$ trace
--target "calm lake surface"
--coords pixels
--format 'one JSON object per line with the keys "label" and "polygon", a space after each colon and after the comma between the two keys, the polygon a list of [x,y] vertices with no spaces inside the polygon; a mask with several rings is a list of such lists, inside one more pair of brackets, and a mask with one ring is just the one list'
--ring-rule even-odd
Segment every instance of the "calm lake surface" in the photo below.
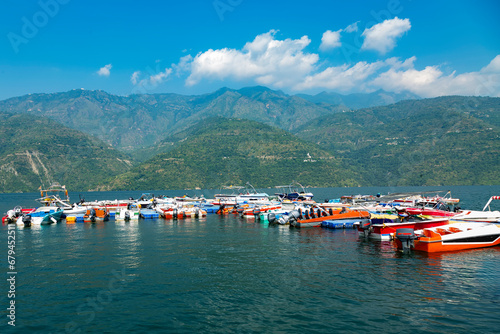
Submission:
{"label": "calm lake surface", "polygon": [[[15,230],[16,281],[15,285],[16,327],[8,326],[7,310],[9,306],[7,276],[7,226],[3,225],[0,246],[4,276],[0,301],[2,311],[0,333],[241,333],[265,332],[286,333],[376,332],[381,333],[415,332],[420,333],[500,333],[500,247],[435,255],[415,253],[405,254],[397,252],[392,242],[380,242],[361,239],[355,230],[332,230],[317,228],[299,230],[281,226],[271,227],[250,219],[210,215],[205,219],[167,220],[141,220],[129,223],[119,222],[60,224]],[[343,195],[388,193],[411,191],[450,190],[453,197],[461,198],[461,208],[481,210],[491,195],[500,195],[500,186],[468,187],[399,187],[310,189],[318,202]],[[33,206],[38,193],[26,194],[0,194],[0,212],[4,213],[16,205]],[[142,192],[81,193],[87,200],[137,198]],[[161,191],[154,194],[212,196],[215,191]],[[73,200],[78,201],[79,193],[69,193]],[[273,194],[275,189],[260,189]],[[499,210],[500,202],[493,206]]]}

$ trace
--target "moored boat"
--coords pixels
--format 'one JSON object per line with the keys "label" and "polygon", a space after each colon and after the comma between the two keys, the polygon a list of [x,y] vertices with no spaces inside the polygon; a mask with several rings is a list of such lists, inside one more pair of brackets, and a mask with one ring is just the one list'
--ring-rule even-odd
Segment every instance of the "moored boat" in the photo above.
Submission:
{"label": "moored boat", "polygon": [[292,184],[284,186],[278,186],[274,187],[280,190],[280,193],[275,193],[281,201],[289,200],[290,201],[311,201],[314,196],[314,194],[310,192],[306,191],[306,189],[299,183],[293,180]]}
{"label": "moored boat", "polygon": [[17,219],[16,224],[19,226],[23,226],[28,227],[32,225],[48,225],[60,222],[62,218],[63,213],[63,209],[51,210],[47,210],[46,207],[42,207],[28,214],[24,214]]}
{"label": "moored boat", "polygon": [[[410,231],[402,231],[396,241],[399,249],[412,248],[417,251],[430,252],[440,252],[455,251],[495,246],[500,244],[500,227],[495,224],[485,223],[454,223],[448,225],[430,228],[424,228],[420,233],[416,232],[413,236]],[[407,244],[407,240],[411,241]]]}
{"label": "moored boat", "polygon": [[454,220],[466,221],[477,222],[490,222],[488,223],[500,222],[500,211],[496,210],[497,211],[491,211],[490,205],[493,200],[500,200],[500,196],[492,196],[489,200],[485,206],[482,211],[466,210],[461,210],[458,214],[453,217]]}
{"label": "moored boat", "polygon": [[106,208],[89,208],[91,209],[87,209],[86,213],[84,215],[84,222],[89,222],[93,223],[101,221],[108,221],[109,219],[109,210]]}
{"label": "moored boat", "polygon": [[370,217],[370,212],[363,210],[353,210],[344,208],[339,210],[331,210],[328,212],[324,210],[313,211],[305,211],[305,213],[301,213],[300,218],[290,222],[290,225],[298,228],[311,227],[317,227],[321,226],[322,221],[328,220],[332,221],[336,221],[356,219],[364,219]]}
{"label": "moored boat", "polygon": [[449,224],[449,218],[440,218],[436,219],[432,219],[416,220],[405,221],[390,223],[384,223],[364,225],[359,225],[358,228],[360,235],[366,235],[366,231],[368,228],[368,236],[373,239],[378,240],[389,240],[394,239],[397,229],[404,228],[408,228],[414,230],[420,230],[426,228],[428,228],[445,225]]}
{"label": "moored boat", "polygon": [[138,220],[139,218],[140,213],[139,209],[135,206],[128,205],[127,207],[120,208],[116,211],[115,216],[115,220],[124,220],[122,221]]}

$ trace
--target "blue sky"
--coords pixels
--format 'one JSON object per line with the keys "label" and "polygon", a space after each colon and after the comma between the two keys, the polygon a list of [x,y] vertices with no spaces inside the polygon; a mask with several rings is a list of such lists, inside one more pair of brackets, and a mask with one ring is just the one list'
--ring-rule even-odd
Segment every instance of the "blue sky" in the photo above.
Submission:
{"label": "blue sky", "polygon": [[446,95],[477,95],[500,96],[500,1],[426,1],[404,0],[368,1],[271,1],[249,0],[143,1],[46,0],[34,1],[6,0],[0,13],[0,99],[32,93],[55,92],[81,88],[106,91],[114,94],[153,93],[171,92],[185,94],[199,94],[211,92],[223,87],[238,88],[254,85],[262,85],[291,94],[333,91],[342,93],[369,92],[379,89],[396,92],[407,90],[423,97]]}

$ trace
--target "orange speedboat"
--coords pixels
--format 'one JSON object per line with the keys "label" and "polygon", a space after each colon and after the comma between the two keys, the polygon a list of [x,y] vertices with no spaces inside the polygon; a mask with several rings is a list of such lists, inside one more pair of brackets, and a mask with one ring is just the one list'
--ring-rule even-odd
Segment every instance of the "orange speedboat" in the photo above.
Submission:
{"label": "orange speedboat", "polygon": [[364,210],[354,210],[343,208],[344,209],[331,210],[327,213],[325,210],[313,211],[305,211],[305,213],[301,213],[300,217],[294,221],[290,221],[290,225],[296,227],[300,228],[305,227],[316,227],[321,226],[321,222],[327,220],[343,220],[362,219],[369,218],[370,216],[369,212]]}
{"label": "orange speedboat", "polygon": [[418,231],[413,236],[410,229],[399,229],[396,233],[397,238],[396,242],[399,249],[413,248],[415,250],[427,252],[439,252],[454,251],[495,246],[500,244],[500,227],[494,224],[488,223],[455,223],[437,227],[422,229],[420,236]]}

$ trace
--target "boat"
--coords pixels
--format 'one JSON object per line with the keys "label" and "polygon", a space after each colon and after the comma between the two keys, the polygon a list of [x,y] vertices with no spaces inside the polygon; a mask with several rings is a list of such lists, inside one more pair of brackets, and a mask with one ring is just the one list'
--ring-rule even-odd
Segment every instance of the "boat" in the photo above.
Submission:
{"label": "boat", "polygon": [[46,208],[45,211],[50,210],[57,211],[60,207],[63,211],[63,218],[69,215],[75,215],[84,214],[88,207],[79,205],[77,203],[71,204],[66,187],[54,181],[48,188],[44,189],[41,185],[39,189],[41,197],[34,200],[41,204],[41,206]]}
{"label": "boat", "polygon": [[430,205],[426,202],[424,205],[418,204],[414,207],[408,207],[402,208],[398,211],[407,213],[412,216],[424,216],[433,218],[446,217],[452,217],[457,215],[458,211],[452,211],[448,205],[440,200],[438,202]]}
{"label": "boat", "polygon": [[109,219],[109,211],[107,208],[95,207],[97,208],[93,208],[87,209],[85,214],[84,215],[84,222],[88,222],[95,223],[101,221],[108,221]]}
{"label": "boat", "polygon": [[220,193],[214,195],[215,200],[213,202],[214,205],[224,205],[227,207],[232,205],[233,206],[241,204],[247,204],[251,203],[256,204],[266,204],[270,203],[269,196],[267,193],[258,193],[255,189],[251,184],[247,182],[245,186],[228,186],[222,187]]}
{"label": "boat", "polygon": [[[64,207],[71,207],[71,205],[67,189],[63,184],[62,186],[58,183],[54,181],[48,188],[44,189],[43,185],[39,187],[40,195],[41,197],[35,200],[43,206],[56,206],[61,205]],[[64,197],[60,195],[63,193]]]}
{"label": "boat", "polygon": [[459,213],[453,217],[453,220],[464,221],[479,222],[500,223],[500,211],[491,211],[490,205],[493,200],[500,200],[500,196],[492,196],[488,201],[482,211],[464,210],[459,211]]}
{"label": "boat", "polygon": [[290,225],[297,228],[312,227],[319,227],[323,221],[329,220],[330,221],[336,221],[358,219],[362,220],[370,217],[370,212],[363,210],[353,210],[345,208],[333,210],[331,209],[328,211],[320,209],[321,210],[314,210],[314,208],[309,209],[304,212],[299,212],[300,216],[298,219],[290,221]]}
{"label": "boat", "polygon": [[192,218],[199,218],[206,217],[207,213],[207,212],[196,205],[185,205],[181,207],[180,211],[183,212],[184,217],[187,218],[191,217]]}
{"label": "boat", "polygon": [[32,225],[48,225],[60,222],[62,218],[63,214],[63,210],[60,208],[55,211],[53,210],[48,210],[47,207],[41,207],[28,214],[24,214],[17,219],[16,224],[20,226],[28,227]]}
{"label": "boat", "polygon": [[8,210],[6,215],[2,218],[2,224],[7,224],[16,223],[19,217],[30,213],[35,211],[35,208],[23,208],[19,206],[17,206],[13,208],[15,209]]}
{"label": "boat", "polygon": [[133,206],[129,204],[127,207],[120,208],[116,211],[115,216],[115,220],[124,220],[122,221],[138,220],[139,218],[140,212],[137,206]]}
{"label": "boat", "polygon": [[417,219],[415,218],[408,221],[404,221],[389,223],[382,223],[374,224],[370,222],[368,223],[360,224],[358,227],[358,231],[361,236],[367,236],[372,239],[379,240],[391,240],[395,238],[395,234],[397,230],[402,228],[406,228],[414,230],[422,230],[420,229],[435,227],[449,224],[449,218],[445,217],[444,218],[430,219]]}
{"label": "boat", "polygon": [[281,205],[277,204],[275,205],[254,205],[238,206],[237,211],[240,215],[241,217],[250,218],[255,218],[259,219],[260,215],[281,209]]}
{"label": "boat", "polygon": [[454,223],[445,226],[429,228],[425,228],[420,232],[404,229],[398,229],[397,237],[396,241],[398,248],[406,250],[411,249],[430,253],[439,252],[456,251],[496,246],[500,244],[500,227],[495,224],[485,223]]}
{"label": "boat", "polygon": [[[458,204],[460,200],[456,198],[451,198],[451,192],[448,190],[444,196],[438,195],[444,191],[426,191],[424,192],[391,193],[393,194],[382,195],[378,194],[377,202],[382,202],[389,203],[393,206],[411,207],[422,206],[435,206],[438,202],[442,202],[448,205],[454,205]],[[423,196],[427,194],[434,194],[434,196]]]}
{"label": "boat", "polygon": [[294,180],[290,185],[280,186],[274,187],[282,191],[274,194],[282,201],[286,200],[291,201],[311,201],[314,196],[312,192],[307,192],[305,188],[299,183]]}

